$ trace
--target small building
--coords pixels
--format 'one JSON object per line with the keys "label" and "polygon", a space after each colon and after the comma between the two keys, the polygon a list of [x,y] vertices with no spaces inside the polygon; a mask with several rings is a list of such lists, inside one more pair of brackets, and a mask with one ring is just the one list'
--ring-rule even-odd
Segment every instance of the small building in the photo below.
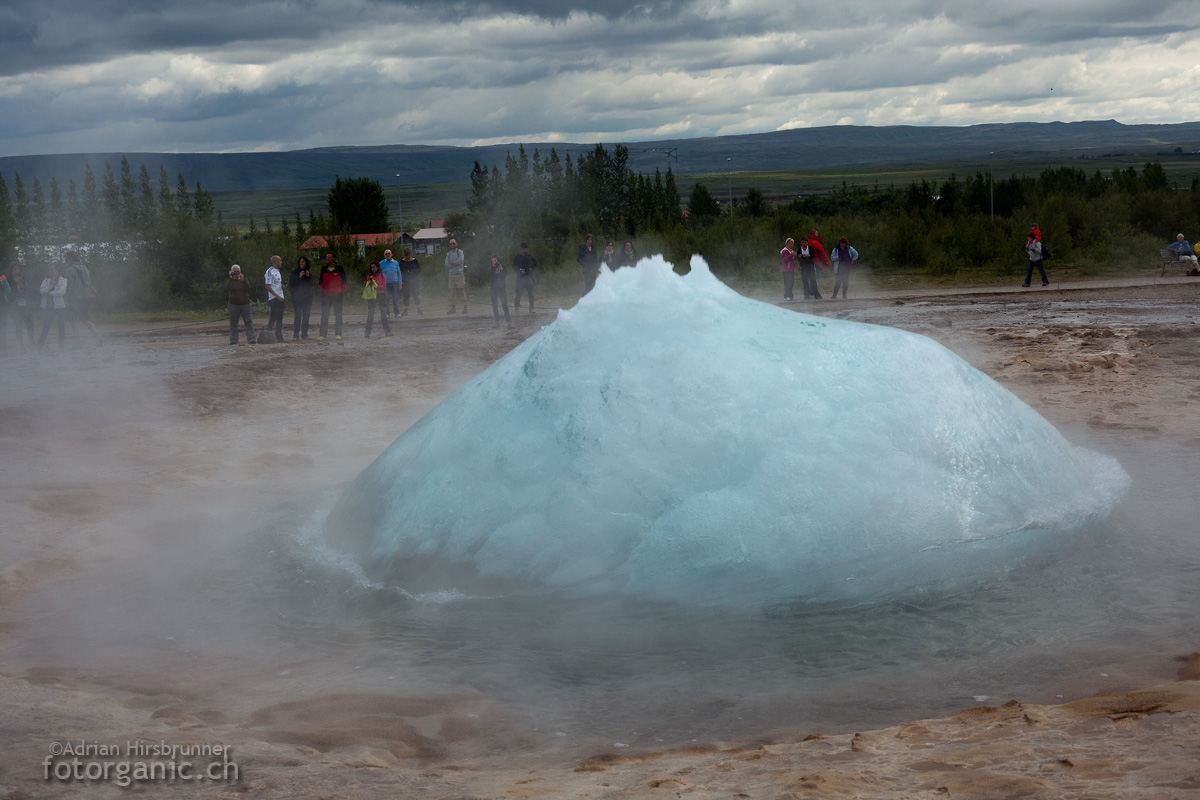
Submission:
{"label": "small building", "polygon": [[[444,227],[440,226],[423,228],[414,235],[415,247],[414,252],[419,252],[428,255],[434,255],[441,252],[443,241],[447,239],[448,235]],[[435,220],[432,222],[442,222],[442,220]]]}
{"label": "small building", "polygon": [[[388,233],[350,234],[347,238],[358,246],[359,256],[366,256],[366,249],[382,246],[402,249],[406,247],[413,247],[415,252],[416,242],[414,237],[406,233]],[[329,249],[329,238],[325,236],[313,235],[304,241],[300,248],[306,251],[324,251]]]}

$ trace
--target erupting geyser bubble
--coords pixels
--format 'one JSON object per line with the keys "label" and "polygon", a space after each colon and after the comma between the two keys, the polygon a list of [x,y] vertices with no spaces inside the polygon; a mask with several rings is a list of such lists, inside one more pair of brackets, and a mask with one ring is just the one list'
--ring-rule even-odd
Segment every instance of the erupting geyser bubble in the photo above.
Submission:
{"label": "erupting geyser bubble", "polygon": [[358,550],[367,574],[412,593],[453,591],[470,595],[553,590],[714,604],[875,599],[954,585],[973,576],[998,573],[1058,536],[1109,513],[1128,487],[1128,478],[1114,459],[1073,446],[1046,420],[1002,387],[932,340],[896,329],[798,314],[742,297],[719,282],[697,256],[688,275],[679,277],[661,257],[603,276],[591,294],[441,403],[390,446],[345,493],[326,524],[330,538]]}

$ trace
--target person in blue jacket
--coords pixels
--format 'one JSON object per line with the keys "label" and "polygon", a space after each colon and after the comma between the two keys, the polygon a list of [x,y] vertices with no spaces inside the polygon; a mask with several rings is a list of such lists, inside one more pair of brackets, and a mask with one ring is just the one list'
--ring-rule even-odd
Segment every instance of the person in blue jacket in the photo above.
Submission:
{"label": "person in blue jacket", "polygon": [[389,317],[389,302],[392,317],[402,317],[400,306],[400,293],[402,285],[401,267],[400,263],[394,260],[392,251],[388,248],[384,253],[384,259],[379,262],[380,270],[386,281],[385,296],[381,298],[381,320]]}

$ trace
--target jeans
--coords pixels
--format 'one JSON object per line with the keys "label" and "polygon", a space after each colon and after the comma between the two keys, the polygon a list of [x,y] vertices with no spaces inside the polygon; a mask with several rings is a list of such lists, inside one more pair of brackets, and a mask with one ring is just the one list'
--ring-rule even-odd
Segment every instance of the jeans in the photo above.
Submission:
{"label": "jeans", "polygon": [[506,322],[512,322],[507,301],[506,282],[493,282],[490,287],[490,293],[495,323],[499,323],[499,307],[502,303]]}
{"label": "jeans", "polygon": [[515,297],[514,308],[519,310],[521,300],[522,292],[526,292],[528,296],[529,307],[532,312],[534,305],[534,282],[532,273],[524,275],[518,273],[516,278]]}
{"label": "jeans", "polygon": [[795,273],[794,271],[782,271],[781,274],[783,278],[784,288],[784,300],[794,300],[793,292]]}
{"label": "jeans", "polygon": [[293,308],[294,312],[293,327],[293,339],[302,338],[308,339],[309,319],[313,300],[311,295],[306,296],[293,294]]}
{"label": "jeans", "polygon": [[584,286],[585,284],[584,294],[588,293],[593,289],[599,274],[599,269],[597,268],[593,269],[585,268],[583,270]]}
{"label": "jeans", "polygon": [[804,295],[804,299],[822,299],[817,283],[815,265],[810,262],[799,267]]}
{"label": "jeans", "polygon": [[404,271],[402,277],[402,283],[401,287],[402,291],[404,308],[406,313],[411,301],[414,302],[419,311],[421,305],[420,284],[420,273],[416,271]]}
{"label": "jeans", "polygon": [[1027,273],[1023,286],[1030,286],[1033,272],[1035,265],[1041,277],[1043,285],[1047,285],[1049,282],[1043,266],[1043,260],[1039,259],[1036,261],[1030,260],[1028,263]]}
{"label": "jeans", "polygon": [[253,304],[236,305],[228,304],[228,309],[230,329],[230,344],[238,344],[239,338],[238,322],[239,318],[243,321],[248,342],[254,345],[255,339],[253,320]]}
{"label": "jeans", "polygon": [[38,344],[39,347],[43,346],[45,342],[53,320],[57,320],[58,336],[58,343],[60,351],[64,345],[66,309],[62,309],[48,308],[46,309],[41,333]]}
{"label": "jeans", "polygon": [[391,335],[390,327],[387,314],[388,299],[386,295],[368,300],[368,316],[366,324],[366,336],[369,337],[372,328],[377,306],[379,310],[381,323],[386,335]]}
{"label": "jeans", "polygon": [[844,300],[848,297],[848,284],[851,268],[848,264],[838,265],[835,275],[834,289],[832,297],[837,298],[840,286]]}
{"label": "jeans", "polygon": [[387,283],[385,287],[386,294],[381,305],[381,318],[386,320],[389,315],[389,302],[391,307],[391,311],[393,315],[398,316],[401,314],[399,300],[401,292],[401,283]]}
{"label": "jeans", "polygon": [[321,314],[320,337],[325,338],[328,333],[328,320],[331,308],[333,309],[335,318],[335,335],[340,337],[342,333],[342,315],[344,295],[340,293],[336,295],[321,294]]}
{"label": "jeans", "polygon": [[268,305],[270,310],[267,326],[267,332],[275,331],[276,342],[284,342],[283,331],[283,318],[284,314],[285,300],[280,298],[273,298],[268,301]]}
{"label": "jeans", "polygon": [[23,306],[19,305],[11,306],[9,310],[15,326],[18,343],[25,344],[22,338],[22,327],[27,333],[28,347],[32,348],[34,344],[34,333],[35,329],[34,314],[34,307],[28,304]]}

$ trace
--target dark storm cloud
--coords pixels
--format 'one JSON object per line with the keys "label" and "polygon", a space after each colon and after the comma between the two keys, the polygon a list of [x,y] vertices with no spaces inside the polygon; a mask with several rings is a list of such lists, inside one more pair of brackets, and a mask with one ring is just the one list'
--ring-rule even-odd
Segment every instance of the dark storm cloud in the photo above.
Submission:
{"label": "dark storm cloud", "polygon": [[429,0],[47,0],[7,0],[0,16],[0,153],[94,149],[289,149],[336,144],[646,139],[744,132],[823,124],[951,124],[1018,119],[1112,117],[1128,121],[1179,121],[1200,116],[1185,67],[1200,60],[1200,6],[1164,0],[1061,0],[994,0],[988,4],[924,0],[853,0],[843,3],[773,0],[492,0],[442,3]]}
{"label": "dark storm cloud", "polygon": [[576,12],[595,14],[606,19],[635,18],[649,21],[671,19],[692,4],[692,0],[609,0],[593,3],[546,0],[503,0],[499,2],[394,2],[390,0],[251,0],[236,4],[223,0],[50,0],[9,0],[0,17],[0,75],[10,75],[33,69],[98,61],[112,56],[168,50],[215,48],[238,42],[308,42],[335,34],[352,32],[363,26],[400,20],[458,22],[495,13],[520,14],[548,20],[561,20]]}

